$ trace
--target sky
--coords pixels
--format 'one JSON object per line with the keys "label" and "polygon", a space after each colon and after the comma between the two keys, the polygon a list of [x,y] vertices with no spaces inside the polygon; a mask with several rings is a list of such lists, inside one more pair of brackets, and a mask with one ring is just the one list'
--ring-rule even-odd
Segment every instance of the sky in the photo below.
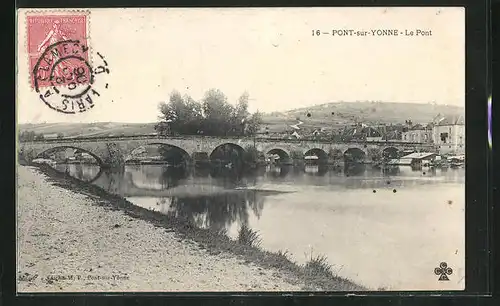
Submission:
{"label": "sky", "polygon": [[[174,89],[199,101],[208,89],[217,88],[224,92],[232,104],[245,90],[250,96],[250,110],[266,112],[281,111],[337,101],[375,101],[446,104],[465,107],[465,16],[463,8],[266,8],[200,9],[118,8],[113,9],[88,9],[87,41],[90,47],[91,65],[99,65],[98,52],[105,57],[111,73],[96,76],[95,88],[102,94],[94,100],[95,107],[84,112],[72,115],[59,113],[46,106],[31,87],[29,81],[27,11],[18,10],[17,111],[18,123],[69,122],[155,122],[159,116],[158,103],[167,100]],[[422,30],[433,32],[431,36],[340,36],[331,34],[334,29],[350,29],[369,32],[379,29],[396,29],[400,32]],[[330,33],[313,36],[313,29]],[[60,11],[51,14],[66,14]]]}

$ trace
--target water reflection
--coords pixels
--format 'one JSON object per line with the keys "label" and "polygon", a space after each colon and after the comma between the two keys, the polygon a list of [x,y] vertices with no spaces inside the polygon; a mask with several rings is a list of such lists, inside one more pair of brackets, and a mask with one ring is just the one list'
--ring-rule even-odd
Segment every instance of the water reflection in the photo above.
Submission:
{"label": "water reflection", "polygon": [[74,177],[86,182],[91,182],[97,179],[102,173],[102,169],[98,165],[86,164],[76,163],[71,164],[57,164],[53,167],[57,170],[61,172],[66,173]]}
{"label": "water reflection", "polygon": [[[232,189],[252,187],[261,184],[270,184],[272,188],[285,184],[290,184],[308,186],[329,186],[330,189],[377,188],[385,186],[389,180],[391,185],[408,188],[412,186],[418,186],[441,183],[464,183],[465,177],[464,169],[439,169],[431,168],[418,170],[407,167],[374,168],[363,164],[348,164],[343,168],[319,165],[302,167],[284,166],[269,166],[248,171],[244,171],[240,169],[215,168],[196,168],[190,169],[171,167],[160,165],[128,165],[122,170],[102,170],[96,165],[74,164],[58,164],[54,167],[59,171],[64,172],[84,181],[92,182],[110,192],[128,196],[152,195],[156,190],[159,196],[176,196],[176,190],[183,189],[188,192],[188,187],[192,188],[192,194],[197,194],[197,188],[203,187],[206,191],[210,189],[214,192],[221,189]],[[171,193],[165,192],[172,189]]]}
{"label": "water reflection", "polygon": [[160,177],[160,182],[162,186],[162,188],[167,189],[175,187],[179,185],[181,181],[187,178],[187,171],[183,168],[172,168],[174,169],[163,168]]}
{"label": "water reflection", "polygon": [[306,165],[304,169],[305,173],[309,175],[316,176],[324,176],[328,171],[328,166],[323,165],[309,166]]}
{"label": "water reflection", "polygon": [[[273,251],[289,250],[293,260],[303,263],[303,254],[314,248],[315,253],[326,255],[331,264],[344,265],[341,275],[375,288],[389,284],[400,284],[399,289],[410,290],[414,281],[411,275],[425,270],[427,266],[422,254],[431,254],[440,258],[447,258],[447,250],[460,248],[463,244],[461,238],[465,200],[465,169],[414,169],[407,167],[376,168],[361,164],[347,164],[343,167],[317,166],[298,167],[274,165],[249,171],[229,167],[219,168],[201,167],[189,169],[168,167],[160,165],[127,166],[121,170],[100,171],[96,165],[56,165],[59,171],[65,171],[80,179],[90,181],[111,193],[122,195],[136,205],[188,221],[199,227],[226,231],[230,237],[235,238],[241,225],[246,225],[259,232],[263,248]],[[409,272],[403,275],[387,273],[395,267]],[[378,265],[370,265],[366,258],[372,258]],[[462,263],[453,263],[458,267]]]}
{"label": "water reflection", "polygon": [[366,170],[366,165],[364,164],[348,163],[345,165],[344,172],[346,176],[358,176],[364,174]]}
{"label": "water reflection", "polygon": [[249,217],[249,213],[253,213],[255,216],[260,217],[264,206],[264,195],[257,191],[245,191],[205,196],[160,198],[157,202],[157,207],[153,209],[159,211],[167,215],[191,222],[201,228],[209,228],[215,230],[227,230],[233,223],[244,224],[248,224]]}

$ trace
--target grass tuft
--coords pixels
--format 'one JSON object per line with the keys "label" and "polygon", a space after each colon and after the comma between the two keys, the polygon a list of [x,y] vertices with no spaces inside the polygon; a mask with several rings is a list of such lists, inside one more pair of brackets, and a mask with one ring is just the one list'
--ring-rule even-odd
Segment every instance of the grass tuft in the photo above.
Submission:
{"label": "grass tuft", "polygon": [[326,256],[322,255],[318,255],[314,258],[311,253],[311,257],[308,262],[304,265],[305,270],[313,274],[332,275],[334,274],[332,269],[332,265],[328,263],[328,260]]}
{"label": "grass tuft", "polygon": [[259,247],[261,243],[261,239],[260,236],[257,231],[252,230],[252,229],[245,224],[243,224],[240,228],[238,234],[238,242],[245,245],[255,247]]}
{"label": "grass tuft", "polygon": [[279,250],[276,254],[278,255],[276,256],[282,257],[287,260],[289,260],[289,255],[291,254],[287,251],[289,250]]}
{"label": "grass tuft", "polygon": [[218,235],[223,236],[227,236],[228,234],[227,229],[225,228],[223,228],[216,231],[217,236]]}

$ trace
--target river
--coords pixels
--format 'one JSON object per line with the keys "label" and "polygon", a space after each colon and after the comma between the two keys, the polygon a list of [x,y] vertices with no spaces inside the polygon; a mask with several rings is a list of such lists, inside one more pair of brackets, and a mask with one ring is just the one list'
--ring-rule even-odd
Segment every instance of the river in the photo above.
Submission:
{"label": "river", "polygon": [[[348,171],[310,166],[305,168],[267,167],[242,175],[234,171],[219,171],[196,169],[185,171],[158,165],[127,166],[119,172],[100,172],[98,165],[58,164],[57,169],[99,186],[112,193],[121,195],[136,205],[189,220],[200,227],[226,231],[231,238],[236,238],[241,225],[245,224],[260,234],[262,248],[272,251],[288,251],[292,260],[302,264],[313,256],[326,255],[336,274],[373,289],[402,290],[464,289],[465,249],[465,169],[432,170],[414,170],[404,167],[398,167],[386,172],[362,165]],[[433,270],[443,261],[454,269],[449,282],[440,282]]]}

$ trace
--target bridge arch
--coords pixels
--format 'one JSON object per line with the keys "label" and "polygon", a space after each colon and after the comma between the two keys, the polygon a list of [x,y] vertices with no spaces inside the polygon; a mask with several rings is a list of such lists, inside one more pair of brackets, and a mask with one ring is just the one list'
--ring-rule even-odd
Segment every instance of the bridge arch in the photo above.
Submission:
{"label": "bridge arch", "polygon": [[279,163],[289,163],[291,159],[290,153],[286,150],[282,148],[273,148],[268,150],[265,153],[266,157],[270,155],[278,155],[279,157]]}
{"label": "bridge arch", "polygon": [[245,152],[244,148],[237,144],[233,143],[224,143],[215,147],[210,154],[210,161],[236,162],[242,162],[244,157],[243,155]]}
{"label": "bridge arch", "polygon": [[394,147],[390,146],[392,147],[387,147],[382,150],[383,157],[393,159],[395,159],[399,157],[399,150],[395,147]]}
{"label": "bridge arch", "polygon": [[317,148],[313,148],[308,150],[304,153],[304,158],[307,159],[311,156],[316,156],[319,163],[327,163],[328,159],[328,153],[323,150],[324,149]]}
{"label": "bridge arch", "polygon": [[99,166],[103,166],[103,160],[99,156],[92,152],[86,149],[71,145],[60,145],[62,146],[57,146],[53,147],[43,150],[35,155],[34,159],[41,158],[47,155],[63,149],[72,149],[76,150],[81,151],[90,155],[95,159]]}
{"label": "bridge arch", "polygon": [[[162,161],[166,161],[175,165],[190,163],[191,161],[191,157],[188,152],[181,148],[175,145],[167,143],[159,142],[153,142],[135,146],[125,157],[126,161],[130,162],[134,160],[140,160],[140,158],[134,158],[136,154],[140,154],[143,152],[148,152],[147,148],[154,147],[158,148],[158,153]],[[142,148],[144,150],[139,150]]]}
{"label": "bridge arch", "polygon": [[367,155],[365,151],[359,148],[355,147],[353,147],[346,149],[343,154],[344,160],[344,161],[349,162],[361,162],[365,160],[366,156]]}

